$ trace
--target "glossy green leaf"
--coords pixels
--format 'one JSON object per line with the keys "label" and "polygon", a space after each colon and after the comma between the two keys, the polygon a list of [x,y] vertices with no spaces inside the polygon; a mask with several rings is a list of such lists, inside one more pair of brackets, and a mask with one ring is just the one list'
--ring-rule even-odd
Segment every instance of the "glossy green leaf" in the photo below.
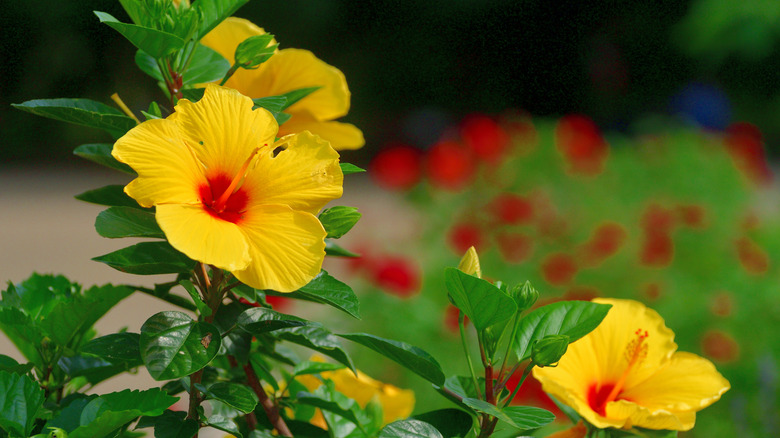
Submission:
{"label": "glossy green leaf", "polygon": [[270,96],[268,97],[257,98],[253,99],[254,106],[263,108],[274,114],[281,112],[285,105],[287,101],[286,97],[282,96]]}
{"label": "glossy green leaf", "polygon": [[240,364],[246,364],[249,359],[249,354],[253,336],[241,330],[234,330],[236,321],[245,308],[243,304],[236,302],[220,305],[213,323],[219,329],[222,334],[223,354],[226,353],[235,357]]}
{"label": "glossy green leaf", "polygon": [[428,412],[416,415],[410,418],[425,422],[433,426],[446,438],[461,437],[465,437],[473,427],[474,420],[470,414],[462,410],[453,408],[448,408]]}
{"label": "glossy green leaf", "polygon": [[78,156],[85,159],[109,168],[121,171],[128,174],[134,175],[136,174],[131,167],[126,164],[120,162],[114,158],[111,154],[113,148],[113,144],[101,143],[92,143],[78,146],[74,149],[73,153]]}
{"label": "glossy green leaf", "polygon": [[517,307],[514,300],[504,292],[487,281],[465,273],[455,268],[446,268],[445,273],[445,284],[453,302],[472,322],[477,330],[483,330],[488,327],[507,321],[515,314]]}
{"label": "glossy green leaf", "polygon": [[0,370],[0,426],[12,435],[27,437],[32,430],[38,413],[44,403],[44,391],[40,387],[37,382],[26,376]]}
{"label": "glossy green leaf", "polygon": [[111,432],[140,416],[161,416],[165,410],[176,402],[178,398],[169,396],[162,390],[154,388],[145,391],[127,390],[102,395],[91,400],[83,408],[80,418],[80,426],[69,433],[69,438],[93,438],[106,436]]}
{"label": "glossy green leaf", "polygon": [[137,50],[134,57],[134,61],[141,71],[159,82],[164,82],[164,79],[161,72],[160,73],[160,68],[155,58],[150,55],[142,50]]}
{"label": "glossy green leaf", "polygon": [[360,255],[352,252],[341,247],[334,243],[333,240],[325,238],[325,244],[326,242],[325,250],[326,254],[331,256],[344,257],[349,257],[351,258],[360,257]]}
{"label": "glossy green leaf", "polygon": [[96,189],[90,190],[75,196],[76,199],[87,202],[99,205],[112,206],[129,207],[137,209],[151,211],[142,207],[133,199],[128,196],[124,191],[124,186],[120,185],[109,185]]}
{"label": "glossy green leaf", "polygon": [[248,0],[199,0],[193,3],[193,7],[202,15],[201,23],[198,29],[198,34],[201,38],[220,23],[232,15],[242,6],[248,2]]}
{"label": "glossy green leaf", "polygon": [[324,210],[319,214],[319,219],[327,233],[326,237],[336,239],[340,238],[350,230],[357,223],[361,216],[356,207],[336,206]]}
{"label": "glossy green leaf", "polygon": [[288,108],[307,96],[311,94],[321,88],[323,88],[319,86],[309,87],[293,90],[283,94],[280,96],[284,96],[287,100],[286,104],[282,109]]}
{"label": "glossy green leaf", "polygon": [[21,104],[11,104],[15,108],[41,116],[57,120],[104,130],[117,138],[136,126],[136,121],[114,108],[99,102],[87,99],[75,99],[62,98],[58,99],[42,99],[26,101]]}
{"label": "glossy green leaf", "polygon": [[190,280],[183,280],[178,283],[188,292],[200,314],[206,317],[211,315],[212,311],[210,307],[204,302],[200,294],[193,284]]}
{"label": "glossy green leaf", "polygon": [[209,426],[216,429],[223,431],[232,435],[238,438],[242,438],[243,436],[240,431],[238,427],[234,421],[221,415],[210,415],[205,421],[205,425]]}
{"label": "glossy green leaf", "polygon": [[83,378],[89,384],[94,385],[133,368],[127,364],[119,363],[117,364],[106,361],[100,358],[89,356],[78,356],[72,356],[64,357],[59,360],[58,365],[65,374],[73,378]]}
{"label": "glossy green leaf", "polygon": [[125,363],[132,366],[140,366],[143,362],[140,353],[140,334],[127,332],[111,334],[94,339],[83,345],[80,350],[82,354],[90,354],[96,356],[113,363]]}
{"label": "glossy green leaf", "polygon": [[193,419],[186,418],[186,412],[177,412],[166,410],[161,416],[157,418],[154,424],[154,438],[191,438],[197,434],[199,430],[198,422]]}
{"label": "glossy green leaf", "polygon": [[120,271],[140,275],[148,275],[191,272],[196,263],[183,254],[176,250],[167,242],[143,242],[91,259],[105,264]]}
{"label": "glossy green leaf", "polygon": [[[472,377],[468,376],[451,376],[446,379],[444,386],[447,389],[464,398],[478,398],[478,393],[474,386],[474,381]],[[484,388],[484,378],[479,377],[478,382],[480,389]]]}
{"label": "glossy green leaf", "polygon": [[348,175],[350,174],[366,172],[366,170],[354,165],[350,163],[340,163],[340,167],[342,171],[343,175]]}
{"label": "glossy green leaf", "polygon": [[275,337],[312,349],[332,358],[338,362],[343,364],[354,371],[355,369],[350,357],[341,345],[337,337],[319,324],[315,323],[310,323],[309,325],[279,330],[274,333]]}
{"label": "glossy green leaf", "polygon": [[258,398],[252,389],[245,385],[237,383],[225,382],[218,382],[204,389],[205,398],[217,400],[235,409],[244,413],[248,413],[253,412],[258,402]]}
{"label": "glossy green leaf", "polygon": [[326,362],[303,361],[296,364],[293,371],[293,375],[295,376],[311,374],[320,374],[318,373],[333,371],[344,368],[344,366],[339,364],[334,364]]}
{"label": "glossy green leaf", "polygon": [[373,335],[361,333],[345,334],[339,336],[360,344],[371,349],[396,362],[436,385],[440,386],[444,384],[445,378],[440,365],[432,356],[420,348],[398,341],[381,338]]}
{"label": "glossy green leaf", "polygon": [[535,429],[549,424],[555,420],[555,415],[547,410],[541,408],[526,406],[509,406],[503,408],[502,412],[511,419],[511,424],[519,429],[526,430]]}
{"label": "glossy green leaf", "polygon": [[569,342],[574,342],[590,332],[598,326],[607,314],[612,305],[580,301],[563,301],[546,305],[535,310],[519,320],[515,340],[514,350],[517,356],[518,360],[522,361],[530,357],[533,343],[549,335],[565,335],[569,337]]}
{"label": "glossy green leaf", "polygon": [[361,423],[357,415],[356,410],[359,408],[353,400],[348,400],[353,402],[340,403],[334,400],[323,398],[322,390],[317,393],[298,392],[296,399],[296,403],[299,403],[314,406],[324,411],[328,411],[346,419],[357,425]]}
{"label": "glossy green leaf", "polygon": [[115,18],[109,14],[103,12],[95,11],[95,14],[101,22],[116,30],[135,46],[155,58],[161,58],[180,49],[184,46],[185,41],[177,36],[169,33],[146,27],[134,24],[121,23]]}
{"label": "glossy green leaf", "polygon": [[216,327],[211,324],[195,321],[182,312],[168,311],[155,314],[144,323],[141,329],[140,346],[141,355],[148,371],[155,380],[168,380],[186,376],[205,367],[216,355],[220,349],[221,339],[220,334]]}
{"label": "glossy green leaf", "polygon": [[183,85],[191,85],[202,84],[221,80],[230,68],[232,63],[217,52],[199,43],[194,52],[192,60],[183,75]]}
{"label": "glossy green leaf", "polygon": [[268,308],[260,307],[254,307],[245,310],[239,316],[236,322],[237,326],[243,330],[255,336],[259,336],[265,333],[285,328],[305,326],[307,321],[297,317],[280,313]]}
{"label": "glossy green leaf", "polygon": [[319,274],[306,285],[302,287],[296,292],[283,294],[274,294],[272,295],[315,302],[332,306],[347,313],[352,316],[359,319],[359,300],[350,286],[340,281],[329,275],[326,271],[322,270]]}
{"label": "glossy green leaf", "polygon": [[432,425],[420,420],[412,419],[408,419],[406,420],[399,420],[389,424],[382,429],[378,437],[381,438],[444,438],[442,434]]}
{"label": "glossy green leaf", "polygon": [[98,214],[95,223],[95,229],[100,236],[108,238],[140,237],[155,238],[166,238],[158,224],[153,213],[130,207],[123,207],[115,206],[107,209]]}

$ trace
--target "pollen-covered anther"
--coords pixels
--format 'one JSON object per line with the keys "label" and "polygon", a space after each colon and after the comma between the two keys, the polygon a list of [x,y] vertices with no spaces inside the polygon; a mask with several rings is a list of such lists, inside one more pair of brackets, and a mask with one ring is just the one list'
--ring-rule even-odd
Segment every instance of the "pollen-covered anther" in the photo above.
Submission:
{"label": "pollen-covered anther", "polygon": [[649,335],[647,331],[640,328],[635,331],[636,338],[632,339],[626,347],[625,356],[628,362],[626,368],[606,398],[604,404],[611,401],[615,401],[623,388],[627,377],[634,367],[638,366],[647,357],[648,351],[648,346],[645,342]]}

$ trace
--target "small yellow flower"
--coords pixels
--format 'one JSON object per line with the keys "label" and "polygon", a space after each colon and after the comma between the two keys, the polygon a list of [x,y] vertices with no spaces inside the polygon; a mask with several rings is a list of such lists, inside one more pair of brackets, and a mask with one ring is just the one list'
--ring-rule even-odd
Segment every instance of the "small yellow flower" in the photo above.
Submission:
{"label": "small yellow flower", "polygon": [[[282,49],[258,68],[250,70],[240,69],[224,84],[252,98],[257,98],[276,95],[299,89],[318,86],[322,87],[286,109],[291,118],[280,127],[280,135],[295,133],[307,130],[330,142],[336,150],[357,149],[363,146],[365,142],[361,131],[355,125],[333,121],[347,114],[350,106],[350,92],[342,72],[315,57],[311,52],[299,49]],[[232,63],[237,46],[248,37],[265,34],[263,29],[244,19],[234,17],[230,17],[201,39],[201,43],[215,50]]]}
{"label": "small yellow flower", "polygon": [[325,231],[315,214],[328,202],[341,196],[343,179],[338,154],[327,143],[307,132],[284,137],[275,142],[278,126],[271,114],[263,109],[252,110],[253,101],[231,89],[208,84],[203,98],[196,103],[181,99],[171,117],[143,122],[116,141],[112,154],[116,159],[130,165],[139,175],[125,187],[125,192],[143,207],[156,207],[156,219],[171,245],[191,258],[232,272],[237,279],[255,288],[291,292],[306,284],[319,273],[324,256]]}
{"label": "small yellow flower", "polygon": [[[333,381],[335,390],[354,400],[363,408],[375,397],[383,408],[383,426],[396,420],[407,418],[414,408],[415,400],[414,391],[406,389],[402,389],[376,380],[359,371],[356,377],[348,368],[335,371],[321,373],[322,378]],[[320,380],[310,375],[304,375],[297,379],[311,391],[316,390],[321,384]],[[320,412],[317,412],[311,422],[321,427],[326,427]],[[316,356],[310,360],[323,361],[322,357]]]}
{"label": "small yellow flower", "polygon": [[696,412],[717,401],[730,387],[729,382],[720,375],[711,362],[694,354],[676,351],[673,332],[665,326],[664,321],[658,313],[638,302],[630,300],[595,299],[594,302],[605,303],[613,306],[604,320],[594,331],[570,345],[567,352],[561,359],[557,368],[534,368],[533,375],[542,383],[543,389],[574,409],[588,422],[599,428],[629,428],[634,426],[652,429],[689,430],[694,426]]}

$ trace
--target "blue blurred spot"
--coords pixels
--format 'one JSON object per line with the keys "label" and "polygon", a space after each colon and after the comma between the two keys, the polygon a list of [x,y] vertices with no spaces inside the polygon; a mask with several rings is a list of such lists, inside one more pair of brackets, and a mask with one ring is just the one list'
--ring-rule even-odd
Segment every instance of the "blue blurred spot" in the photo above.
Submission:
{"label": "blue blurred spot", "polygon": [[731,105],[727,95],[719,88],[710,84],[690,83],[682,91],[672,97],[671,108],[673,112],[687,121],[707,129],[720,130],[724,129],[729,125],[731,118]]}

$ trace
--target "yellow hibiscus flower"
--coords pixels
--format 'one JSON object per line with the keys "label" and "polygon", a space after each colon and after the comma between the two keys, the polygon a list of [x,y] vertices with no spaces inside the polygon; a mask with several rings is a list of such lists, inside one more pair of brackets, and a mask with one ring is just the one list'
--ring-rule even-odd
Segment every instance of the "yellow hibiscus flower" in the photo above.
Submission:
{"label": "yellow hibiscus flower", "polygon": [[275,141],[278,126],[272,115],[264,109],[252,110],[253,101],[231,89],[208,84],[203,98],[195,104],[185,99],[179,101],[173,114],[165,119],[149,120],[132,129],[115,143],[112,154],[117,160],[130,165],[139,175],[125,187],[125,192],[144,207],[156,207],[156,219],[171,245],[191,258],[232,272],[237,279],[254,288],[291,292],[306,284],[319,273],[324,257],[325,230],[315,215],[326,203],[342,195],[343,174],[340,169],[338,153],[326,142],[308,132],[287,136]]}
{"label": "yellow hibiscus flower", "polygon": [[556,368],[533,368],[534,377],[542,383],[543,389],[574,409],[587,421],[599,428],[629,428],[634,426],[652,429],[689,430],[694,426],[696,412],[717,401],[730,387],[729,382],[719,374],[711,362],[694,354],[676,351],[677,347],[673,340],[675,334],[666,327],[660,314],[633,300],[595,299],[594,302],[609,304],[613,306],[604,320],[594,331],[570,345]]}
{"label": "yellow hibiscus flower", "polygon": [[[311,52],[299,49],[282,49],[256,69],[238,69],[225,84],[252,98],[256,98],[278,95],[298,89],[318,86],[322,87],[286,109],[291,118],[280,127],[280,135],[290,134],[307,130],[330,142],[336,150],[357,149],[363,146],[365,142],[361,131],[355,125],[333,121],[347,114],[350,106],[350,92],[342,72],[315,57]],[[232,63],[237,46],[248,37],[265,34],[264,30],[245,19],[230,17],[215,28],[200,40],[202,44],[216,51]]]}

